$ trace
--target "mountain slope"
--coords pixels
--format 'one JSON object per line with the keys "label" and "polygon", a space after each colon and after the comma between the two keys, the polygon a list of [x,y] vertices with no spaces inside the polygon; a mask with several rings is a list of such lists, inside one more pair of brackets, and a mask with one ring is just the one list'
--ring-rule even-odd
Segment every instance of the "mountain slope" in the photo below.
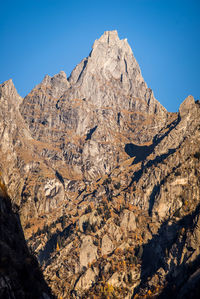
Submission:
{"label": "mountain slope", "polygon": [[64,161],[68,165],[72,165],[77,170],[78,174],[90,180],[108,172],[120,162],[124,160],[124,149],[126,144],[133,140],[139,144],[150,141],[155,134],[159,132],[160,128],[166,123],[168,115],[166,110],[155,99],[152,92],[147,86],[142,77],[140,69],[126,40],[120,40],[116,31],[104,33],[100,39],[95,41],[90,55],[86,58],[73,70],[68,81],[63,72],[51,78],[47,77],[26,97],[21,105],[20,109],[35,139],[52,143],[61,148],[61,153],[55,152],[58,162]]}
{"label": "mountain slope", "polygon": [[20,98],[11,80],[7,81],[0,85],[0,171],[13,207],[18,208],[23,229],[28,246],[36,254],[46,279],[54,294],[59,298],[138,298],[177,297],[194,298],[198,294],[199,272],[199,186],[200,105],[190,95],[181,105],[178,113],[168,113],[162,105],[154,98],[153,93],[146,85],[137,62],[126,40],[120,40],[116,31],[107,31],[95,42],[90,53],[72,72],[68,79],[63,71],[51,78],[47,75],[24,99]]}
{"label": "mountain slope", "polygon": [[51,293],[44,279],[40,268],[36,258],[28,249],[23,233],[17,211],[16,206],[12,209],[11,203],[6,191],[6,188],[1,177],[0,182],[0,253],[0,299],[13,299],[30,298],[47,299],[54,298]]}
{"label": "mountain slope", "polygon": [[[107,176],[93,183],[73,201],[73,207],[67,208],[60,222],[63,229],[53,234],[59,245],[57,251],[47,245],[39,256],[44,263],[46,252],[48,263],[44,272],[51,281],[50,285],[55,292],[59,292],[61,287],[66,298],[73,296],[77,298],[91,298],[95,295],[98,299],[108,295],[112,298],[120,298],[125,295],[129,299],[133,293],[138,298],[173,296],[177,297],[179,292],[187,294],[185,298],[194,298],[191,291],[198,292],[197,288],[200,277],[198,276],[199,262],[199,190],[200,184],[199,177],[199,155],[200,129],[199,117],[200,109],[192,97],[188,97],[182,105],[176,119],[168,128],[164,128],[160,135],[155,137],[155,143],[146,150],[146,158],[137,156],[130,159],[120,165]],[[51,277],[51,273],[57,273],[58,281]],[[53,254],[50,259],[48,249]],[[39,236],[44,237],[45,231]],[[192,278],[195,272],[196,278]],[[177,136],[175,141],[173,135]]]}

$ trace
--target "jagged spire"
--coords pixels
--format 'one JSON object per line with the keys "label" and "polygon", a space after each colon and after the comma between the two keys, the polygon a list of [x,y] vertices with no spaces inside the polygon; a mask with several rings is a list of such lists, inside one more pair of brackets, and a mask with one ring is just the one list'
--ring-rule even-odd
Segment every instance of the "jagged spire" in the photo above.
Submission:
{"label": "jagged spire", "polygon": [[66,74],[64,71],[60,71],[60,72],[52,77],[48,75],[46,75],[41,83],[34,88],[37,89],[44,85],[48,87],[49,88],[49,92],[51,96],[56,98],[61,96],[70,86],[69,82],[68,82]]}
{"label": "jagged spire", "polygon": [[114,31],[105,31],[103,35],[98,39],[94,42],[93,47],[94,49],[98,43],[108,43],[106,44],[111,45],[119,41],[120,40],[118,34],[117,30],[112,30]]}
{"label": "jagged spire", "polygon": [[10,98],[11,97],[15,99],[15,100],[17,99],[21,100],[22,99],[17,92],[17,91],[13,83],[12,79],[10,79],[4,82],[0,85],[0,91],[1,95],[5,96]]}
{"label": "jagged spire", "polygon": [[126,84],[130,85],[128,81],[133,79],[137,76],[137,81],[144,81],[141,75],[140,69],[138,64],[126,39],[120,40],[117,31],[113,30],[114,31],[105,31],[103,35],[98,39],[94,43],[89,57],[84,60],[75,68],[70,77],[70,81],[74,83],[82,79],[84,80],[85,75],[89,73],[97,75],[109,81],[111,78],[122,81]]}
{"label": "jagged spire", "polygon": [[[129,95],[144,100],[148,105],[148,112],[151,113],[157,112],[166,113],[166,111],[159,102],[156,101],[151,90],[147,86],[142,76],[140,68],[126,39],[120,39],[116,30],[111,31],[105,31],[101,37],[94,42],[90,55],[81,62],[73,71],[69,79],[70,82],[75,91],[73,96],[78,97],[89,98],[99,106],[106,105],[106,106],[125,105],[124,100],[120,99],[119,94],[123,93],[123,98]],[[103,91],[103,86],[107,86],[107,90]],[[109,98],[107,95],[109,89]]]}

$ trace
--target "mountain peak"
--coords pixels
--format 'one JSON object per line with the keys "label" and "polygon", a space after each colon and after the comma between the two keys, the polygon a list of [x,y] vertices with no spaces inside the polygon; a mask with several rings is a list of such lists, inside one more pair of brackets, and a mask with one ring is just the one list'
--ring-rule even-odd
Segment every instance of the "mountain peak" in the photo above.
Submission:
{"label": "mountain peak", "polygon": [[94,51],[99,46],[105,46],[112,47],[116,45],[119,48],[126,48],[127,51],[128,49],[128,52],[132,53],[132,51],[128,43],[126,38],[121,40],[118,35],[117,29],[112,31],[105,31],[101,37],[95,41],[92,48],[93,48]]}
{"label": "mountain peak", "polygon": [[60,78],[58,79],[63,80],[63,78],[66,82],[67,78],[66,73],[64,71],[60,71],[59,73],[54,76],[54,78]]}
{"label": "mountain peak", "polygon": [[69,87],[70,85],[67,79],[66,73],[64,71],[60,71],[60,72],[52,77],[48,75],[45,76],[41,83],[36,86],[35,89],[37,92],[37,89],[43,87],[41,86],[46,86],[48,89],[48,94],[54,98],[60,97]]}
{"label": "mountain peak", "polygon": [[[0,276],[0,298],[38,298],[42,299],[65,298],[109,298],[145,298],[144,293],[150,298],[200,298],[192,285],[200,286],[199,260],[200,254],[200,182],[199,178],[200,160],[200,105],[189,95],[181,105],[178,113],[168,113],[154,97],[152,90],[148,88],[143,78],[138,64],[127,41],[119,39],[117,31],[106,31],[96,42],[90,54],[77,65],[68,81],[63,71],[51,77],[47,75],[21,102],[11,79],[0,85]],[[40,271],[44,271],[44,275],[54,294],[52,298]],[[33,260],[28,248],[34,251],[36,255]],[[20,221],[24,230],[24,236],[21,230]],[[37,268],[37,259],[41,264]]]}
{"label": "mountain peak", "polygon": [[[151,90],[147,86],[142,76],[140,68],[126,39],[120,39],[116,30],[111,31],[105,31],[101,37],[94,42],[90,55],[86,58],[73,70],[69,79],[71,86],[73,86],[76,97],[91,99],[92,102],[99,106],[118,106],[124,104],[124,97],[130,96],[144,100],[148,104],[149,108],[148,109],[149,113],[153,113],[157,110],[161,111],[165,113],[165,109],[155,100]],[[123,96],[120,100],[119,94],[123,94]],[[110,94],[107,97],[108,89]],[[108,86],[105,91],[104,86]]]}
{"label": "mountain peak", "polygon": [[14,90],[16,90],[14,85],[12,79],[10,79],[8,80],[3,82],[0,86],[3,91],[7,92],[9,89],[9,91]]}
{"label": "mountain peak", "polygon": [[197,108],[196,107],[195,101],[193,96],[189,95],[182,103],[180,106],[179,110],[179,114],[181,118],[188,117],[190,116],[188,115],[194,114]]}
{"label": "mountain peak", "polygon": [[13,79],[10,79],[6,81],[1,84],[0,85],[0,93],[3,95],[11,97],[10,96],[17,98],[19,98],[21,101],[21,98],[17,92],[17,91],[12,80]]}
{"label": "mountain peak", "polygon": [[134,58],[133,53],[126,39],[120,40],[118,34],[117,29],[112,31],[105,31],[101,37],[94,42],[90,55],[86,58],[73,70],[69,80],[71,82],[80,82],[80,79],[83,79],[85,74],[89,74],[90,79],[86,76],[89,80],[92,78],[91,75],[97,75],[107,81],[109,81],[113,78],[116,80],[122,80],[122,76],[125,79],[127,76],[127,80],[132,80],[136,73],[138,74],[138,80],[143,81],[141,77],[139,66]]}
{"label": "mountain peak", "polygon": [[67,81],[67,77],[65,72],[64,71],[60,71],[60,72],[52,77],[48,75],[45,75],[44,80],[43,78],[42,84],[51,84],[52,81],[65,81],[63,82]]}
{"label": "mountain peak", "polygon": [[100,43],[108,44],[108,45],[118,42],[120,40],[118,34],[117,30],[112,30],[114,31],[105,31],[101,37],[94,42],[93,49]]}

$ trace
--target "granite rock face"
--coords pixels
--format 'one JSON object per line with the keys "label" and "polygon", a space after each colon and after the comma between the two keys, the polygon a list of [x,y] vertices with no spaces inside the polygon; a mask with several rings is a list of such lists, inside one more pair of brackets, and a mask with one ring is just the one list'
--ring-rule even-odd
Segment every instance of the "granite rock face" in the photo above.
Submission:
{"label": "granite rock face", "polygon": [[[112,107],[120,109],[137,108],[133,110],[150,113],[160,112],[164,115],[166,111],[155,99],[151,90],[147,88],[147,86],[143,78],[138,64],[126,39],[122,40],[119,39],[117,31],[107,31],[99,39],[94,42],[90,55],[85,59],[74,69],[69,79],[69,81],[74,91],[73,97],[82,98],[84,97],[98,107]],[[139,98],[145,101],[147,105],[136,102],[135,98]],[[122,102],[121,96],[124,98]]]}
{"label": "granite rock face", "polygon": [[[37,215],[41,213],[49,211],[49,205],[52,211],[59,201],[64,199],[63,186],[55,170],[54,171],[42,157],[41,149],[45,148],[45,145],[33,139],[31,133],[19,111],[19,107],[22,101],[17,92],[11,80],[4,82],[0,87],[0,122],[1,126],[0,133],[1,138],[0,151],[0,162],[1,174],[6,186],[8,194],[14,203],[20,208],[21,218],[22,223],[26,219]],[[41,175],[38,177],[38,172]]]}
{"label": "granite rock face", "polygon": [[[100,39],[95,41],[90,55],[81,62],[72,72],[68,80],[63,72],[51,78],[47,76],[24,100],[21,105],[20,110],[34,137],[38,140],[51,143],[60,148],[61,152],[55,151],[56,159],[76,167],[77,172],[87,179],[94,179],[110,171],[124,158],[122,154],[127,143],[133,138],[138,144],[150,141],[166,122],[168,114],[164,107],[154,98],[153,93],[147,86],[143,78],[138,64],[126,39],[120,40],[116,31],[109,31],[104,33]],[[43,155],[49,157],[50,153],[46,151]]]}
{"label": "granite rock face", "polygon": [[[20,241],[15,249],[12,243],[21,238],[13,233],[14,227],[9,224],[17,222],[13,213],[19,213],[27,244],[37,257],[48,285],[58,298],[163,298],[196,298],[199,293],[199,254],[200,158],[200,104],[190,95],[181,105],[178,113],[168,113],[162,105],[156,100],[144,81],[138,64],[126,39],[120,40],[116,31],[107,31],[95,42],[90,53],[72,72],[68,79],[63,71],[53,77],[47,76],[23,100],[18,94],[11,80],[7,81],[0,85],[0,169],[3,186],[0,181],[1,222],[8,236],[12,234],[11,240],[1,233],[1,243],[10,248],[10,255],[14,255],[14,262],[5,279],[1,279],[4,268],[0,267],[0,292],[8,292],[7,283],[11,292],[8,298],[14,297],[11,284],[18,285],[21,268],[18,267],[23,258],[24,243]],[[35,298],[48,298],[49,294],[44,282],[41,287],[36,279],[40,293]],[[30,278],[34,275],[28,265],[24,266],[30,272]],[[16,248],[21,253],[18,261],[16,255]],[[9,199],[10,207],[5,208],[5,202]],[[25,256],[29,254],[26,247]]]}

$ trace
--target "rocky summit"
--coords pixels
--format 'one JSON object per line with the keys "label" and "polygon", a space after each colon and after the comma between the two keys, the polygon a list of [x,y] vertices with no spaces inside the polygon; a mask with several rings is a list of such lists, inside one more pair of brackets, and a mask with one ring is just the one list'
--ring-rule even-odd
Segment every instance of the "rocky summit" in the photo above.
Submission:
{"label": "rocky summit", "polygon": [[68,79],[64,71],[52,77],[47,75],[23,100],[18,94],[11,79],[0,85],[0,216],[0,298],[76,298],[200,298],[200,103],[189,95],[182,103],[178,113],[169,113],[155,98],[152,91],[144,81],[138,64],[126,39],[120,40],[117,31],[106,31],[93,45],[90,54],[77,65]]}

